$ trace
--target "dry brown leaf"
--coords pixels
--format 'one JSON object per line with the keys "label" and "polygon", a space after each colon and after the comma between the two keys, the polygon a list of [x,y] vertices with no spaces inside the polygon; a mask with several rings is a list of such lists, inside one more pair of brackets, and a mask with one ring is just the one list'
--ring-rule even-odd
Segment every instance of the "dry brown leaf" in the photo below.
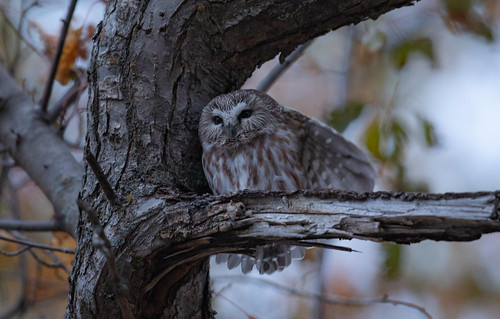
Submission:
{"label": "dry brown leaf", "polygon": [[[64,47],[60,60],[56,76],[57,81],[64,85],[68,83],[73,78],[74,74],[73,67],[77,58],[81,56],[82,60],[87,58],[87,51],[86,42],[90,40],[95,30],[94,26],[89,25],[85,30],[83,26],[77,29],[69,28]],[[30,27],[36,30],[39,34],[45,46],[44,52],[51,60],[54,56],[57,48],[58,36],[54,36],[46,33],[37,25],[31,22]]]}

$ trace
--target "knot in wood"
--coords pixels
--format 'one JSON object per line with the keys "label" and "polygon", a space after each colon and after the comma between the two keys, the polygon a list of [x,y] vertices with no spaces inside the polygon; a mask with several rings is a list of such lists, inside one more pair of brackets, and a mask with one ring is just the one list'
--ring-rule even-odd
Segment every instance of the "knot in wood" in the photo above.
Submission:
{"label": "knot in wood", "polygon": [[210,208],[208,212],[208,216],[219,215],[227,215],[224,217],[227,217],[233,221],[237,219],[241,218],[245,216],[245,206],[243,202],[235,202],[231,201],[228,203],[224,203],[215,205]]}
{"label": "knot in wood", "polygon": [[245,205],[241,202],[234,203],[231,201],[228,206],[227,208],[227,212],[232,221],[238,218],[239,217],[244,217],[245,215]]}

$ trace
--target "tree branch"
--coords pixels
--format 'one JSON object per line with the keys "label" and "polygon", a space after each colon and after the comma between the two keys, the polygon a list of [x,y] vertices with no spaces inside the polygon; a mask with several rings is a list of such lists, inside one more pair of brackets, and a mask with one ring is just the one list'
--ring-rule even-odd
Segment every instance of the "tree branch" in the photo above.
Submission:
{"label": "tree branch", "polygon": [[75,203],[78,195],[83,171],[81,166],[75,159],[62,139],[58,134],[56,129],[47,124],[16,82],[12,79],[0,65],[0,141],[19,165],[24,169],[47,196],[54,206],[55,212],[55,220],[59,227],[75,237],[78,220],[78,210]]}
{"label": "tree branch", "polygon": [[57,102],[53,103],[44,115],[44,118],[49,122],[55,121],[57,118],[67,107],[78,99],[83,91],[87,88],[88,84],[86,81],[81,81],[79,77],[78,77],[73,81],[73,85],[66,92]]}
{"label": "tree branch", "polygon": [[372,306],[375,304],[388,304],[404,306],[417,310],[427,318],[432,319],[431,315],[424,308],[412,303],[389,298],[387,295],[380,298],[365,298],[361,299],[351,298],[337,298],[309,292],[302,291],[297,289],[288,287],[273,281],[267,279],[244,276],[224,275],[226,276],[218,276],[212,279],[220,279],[231,280],[233,283],[235,280],[242,281],[246,281],[250,283],[258,284],[259,283],[274,287],[286,293],[304,298],[315,299],[328,304],[336,305],[360,307],[365,306]]}
{"label": "tree branch", "polygon": [[102,189],[104,194],[111,204],[116,205],[117,203],[117,196],[113,189],[109,183],[102,169],[94,156],[90,151],[91,150],[86,149],[85,154],[85,158],[95,175]]}
{"label": "tree branch", "polygon": [[153,243],[158,243],[158,234],[168,233],[175,229],[186,229],[187,224],[192,225],[183,235],[176,238],[169,238],[169,246],[158,252],[156,245],[152,245],[151,250],[162,269],[145,287],[146,291],[150,290],[167,274],[181,264],[194,261],[215,254],[225,252],[250,253],[255,246],[271,242],[303,246],[305,240],[334,238],[341,239],[355,238],[374,241],[389,241],[402,244],[409,244],[425,240],[468,241],[480,238],[482,234],[500,231],[500,221],[498,214],[499,192],[429,194],[419,193],[390,193],[386,192],[360,193],[329,190],[316,192],[300,191],[289,194],[274,192],[245,192],[226,197],[207,197],[166,207],[162,203],[150,204],[155,208],[148,212],[140,212],[141,217],[133,228],[143,230],[135,237],[148,240]]}
{"label": "tree branch", "polygon": [[61,231],[60,226],[54,221],[31,221],[8,219],[0,219],[0,229],[8,230],[29,231]]}
{"label": "tree branch", "polygon": [[71,0],[71,4],[70,2],[67,13],[65,20],[62,20],[63,24],[59,38],[55,55],[52,64],[49,75],[40,103],[42,112],[46,113],[53,86],[53,84],[57,71],[59,64],[60,59],[62,55],[64,49],[64,45],[70,24],[73,15],[77,0]]}
{"label": "tree branch", "polygon": [[291,65],[302,56],[303,52],[309,47],[313,40],[311,40],[301,45],[291,54],[281,63],[277,64],[273,68],[266,76],[257,86],[256,89],[260,91],[267,92],[272,85],[279,79],[284,72],[286,72]]}
{"label": "tree branch", "polygon": [[69,254],[74,254],[75,252],[74,250],[65,248],[57,247],[52,246],[38,243],[27,240],[18,239],[14,238],[7,237],[0,235],[0,240],[3,240],[12,242],[31,247],[36,248],[55,251],[64,253]]}

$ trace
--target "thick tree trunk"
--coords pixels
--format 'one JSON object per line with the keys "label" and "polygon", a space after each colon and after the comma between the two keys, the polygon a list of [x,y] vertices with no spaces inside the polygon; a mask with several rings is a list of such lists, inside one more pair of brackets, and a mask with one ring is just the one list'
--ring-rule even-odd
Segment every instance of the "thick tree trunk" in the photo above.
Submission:
{"label": "thick tree trunk", "polygon": [[[213,96],[239,88],[256,67],[279,53],[284,57],[298,45],[314,37],[346,24],[355,23],[412,2],[408,0],[379,1],[259,1],[212,1],[116,0],[110,2],[103,21],[94,38],[92,64],[89,74],[89,90],[87,150],[95,155],[118,197],[118,203],[113,205],[107,201],[92,171],[86,166],[83,180],[82,199],[97,209],[99,220],[112,246],[118,267],[119,289],[112,289],[116,276],[108,270],[106,258],[99,246],[99,239],[93,238],[93,227],[86,213],[82,213],[79,227],[78,250],[71,279],[68,318],[118,318],[123,314],[116,299],[125,300],[135,317],[152,318],[204,318],[211,317],[207,258],[188,260],[162,276],[167,265],[164,260],[172,243],[188,239],[196,211],[171,199],[181,193],[190,192],[200,194],[208,191],[201,169],[197,127],[200,110]],[[165,223],[182,226],[146,235],[144,229],[158,230],[150,225],[152,212],[160,215]]]}

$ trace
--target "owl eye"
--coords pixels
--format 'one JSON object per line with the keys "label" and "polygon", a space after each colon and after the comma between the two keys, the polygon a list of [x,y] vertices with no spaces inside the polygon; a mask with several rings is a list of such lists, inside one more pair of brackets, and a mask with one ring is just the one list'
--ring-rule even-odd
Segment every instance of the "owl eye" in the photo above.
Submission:
{"label": "owl eye", "polygon": [[212,119],[214,124],[217,125],[219,125],[223,123],[223,122],[222,118],[218,116],[214,116]]}
{"label": "owl eye", "polygon": [[245,110],[244,110],[239,114],[238,119],[239,120],[241,121],[241,119],[249,118],[252,114],[252,110],[248,109],[247,109]]}

